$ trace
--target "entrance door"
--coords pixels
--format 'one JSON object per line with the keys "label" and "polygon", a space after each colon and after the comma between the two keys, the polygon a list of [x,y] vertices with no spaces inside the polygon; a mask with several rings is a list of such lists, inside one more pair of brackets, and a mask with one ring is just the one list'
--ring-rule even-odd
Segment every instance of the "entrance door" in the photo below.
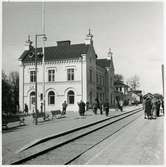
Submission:
{"label": "entrance door", "polygon": [[35,92],[31,92],[30,95],[30,110],[32,113],[34,109],[35,111]]}

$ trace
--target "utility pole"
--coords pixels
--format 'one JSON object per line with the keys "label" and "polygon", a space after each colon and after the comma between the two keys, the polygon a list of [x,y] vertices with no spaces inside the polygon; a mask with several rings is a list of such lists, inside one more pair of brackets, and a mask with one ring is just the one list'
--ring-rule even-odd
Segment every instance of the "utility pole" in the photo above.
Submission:
{"label": "utility pole", "polygon": [[36,114],[35,121],[35,125],[39,124],[38,123],[38,117],[37,104],[37,93],[38,95],[37,90],[37,35],[35,35],[35,73],[36,77],[35,84],[35,110]]}
{"label": "utility pole", "polygon": [[[43,55],[42,63],[43,71],[43,98],[42,96],[43,100],[42,98],[43,102],[43,106],[44,118],[45,120],[45,113],[46,109],[45,102],[45,45],[46,37],[43,37],[42,49]],[[45,2],[42,2],[42,33],[45,34]]]}
{"label": "utility pole", "polygon": [[163,96],[164,98],[164,91],[165,93],[164,86],[164,64],[161,65],[162,77],[162,84]]}

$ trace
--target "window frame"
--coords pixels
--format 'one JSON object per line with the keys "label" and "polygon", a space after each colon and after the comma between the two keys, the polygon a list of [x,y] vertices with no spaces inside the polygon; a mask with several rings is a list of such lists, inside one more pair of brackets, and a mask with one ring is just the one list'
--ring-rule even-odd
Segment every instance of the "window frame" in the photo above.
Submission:
{"label": "window frame", "polygon": [[36,71],[35,70],[31,70],[30,73],[30,83],[32,83],[36,82]]}
{"label": "window frame", "polygon": [[75,71],[74,68],[68,68],[67,71],[67,81],[74,81],[74,75]]}
{"label": "window frame", "polygon": [[48,82],[55,82],[55,69],[48,69]]}
{"label": "window frame", "polygon": [[[69,90],[67,94],[67,102],[70,106],[71,105],[75,104],[75,92],[73,90]],[[71,92],[72,92],[72,94],[68,94]],[[74,99],[69,99],[72,97]],[[71,100],[73,100],[72,104],[71,101]]]}
{"label": "window frame", "polygon": [[[48,105],[55,105],[55,92],[53,91],[52,90],[48,92]],[[53,98],[53,102],[52,104],[52,99],[50,98]],[[53,94],[50,95],[50,93],[52,93],[53,92]]]}

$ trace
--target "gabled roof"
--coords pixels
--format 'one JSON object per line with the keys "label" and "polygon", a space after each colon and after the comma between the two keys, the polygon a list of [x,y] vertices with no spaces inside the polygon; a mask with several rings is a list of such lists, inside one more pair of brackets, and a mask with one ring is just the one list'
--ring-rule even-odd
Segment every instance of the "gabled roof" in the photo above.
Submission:
{"label": "gabled roof", "polygon": [[[64,46],[57,46],[45,47],[45,61],[59,60],[64,59],[73,59],[81,57],[81,54],[87,54],[88,50],[90,45],[82,44],[72,44],[74,45]],[[28,50],[24,51],[22,55],[18,58],[24,62],[33,62],[35,60],[34,55],[31,59],[28,55],[29,55],[29,51]],[[38,56],[38,61],[40,61],[42,60],[42,56]],[[41,52],[42,50],[42,48],[38,48],[37,51],[37,52]]]}
{"label": "gabled roof", "polygon": [[111,60],[105,59],[97,59],[96,62],[97,65],[104,68],[106,67],[110,67]]}

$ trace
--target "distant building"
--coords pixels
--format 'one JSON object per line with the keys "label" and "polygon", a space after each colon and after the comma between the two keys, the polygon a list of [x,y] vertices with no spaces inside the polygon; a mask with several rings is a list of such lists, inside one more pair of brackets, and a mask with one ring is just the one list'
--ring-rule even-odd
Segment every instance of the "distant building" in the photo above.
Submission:
{"label": "distant building", "polygon": [[[92,34],[89,32],[85,41],[85,43],[79,44],[71,44],[71,41],[58,41],[56,46],[45,47],[45,69],[44,73],[45,77],[45,107],[46,111],[49,111],[62,108],[62,104],[65,99],[68,104],[67,111],[78,111],[78,106],[77,104],[81,99],[85,102],[89,101],[91,106],[97,96],[100,101],[105,101],[107,98],[112,106],[115,101],[113,84],[114,82],[114,69],[112,57],[109,51],[108,56],[111,58],[105,59],[98,59],[94,49],[93,44]],[[25,50],[19,59],[20,63],[19,68],[20,81],[19,82],[19,98],[20,110],[24,110],[24,104],[27,104],[31,113],[34,108],[35,98],[35,85],[36,77],[34,60],[34,56],[31,56],[29,50]],[[38,109],[40,110],[43,103],[43,75],[42,56],[39,55],[37,59],[37,99]],[[43,48],[38,48],[36,52],[41,52]]]}
{"label": "distant building", "polygon": [[132,90],[130,91],[129,92],[129,103],[131,104],[138,103],[142,103],[143,98],[142,91],[140,90]]}
{"label": "distant building", "polygon": [[120,101],[118,100],[123,100],[124,104],[124,105],[128,105],[129,99],[128,93],[129,89],[129,86],[125,84],[121,81],[117,81],[119,82],[114,82],[115,92],[116,102]]}

